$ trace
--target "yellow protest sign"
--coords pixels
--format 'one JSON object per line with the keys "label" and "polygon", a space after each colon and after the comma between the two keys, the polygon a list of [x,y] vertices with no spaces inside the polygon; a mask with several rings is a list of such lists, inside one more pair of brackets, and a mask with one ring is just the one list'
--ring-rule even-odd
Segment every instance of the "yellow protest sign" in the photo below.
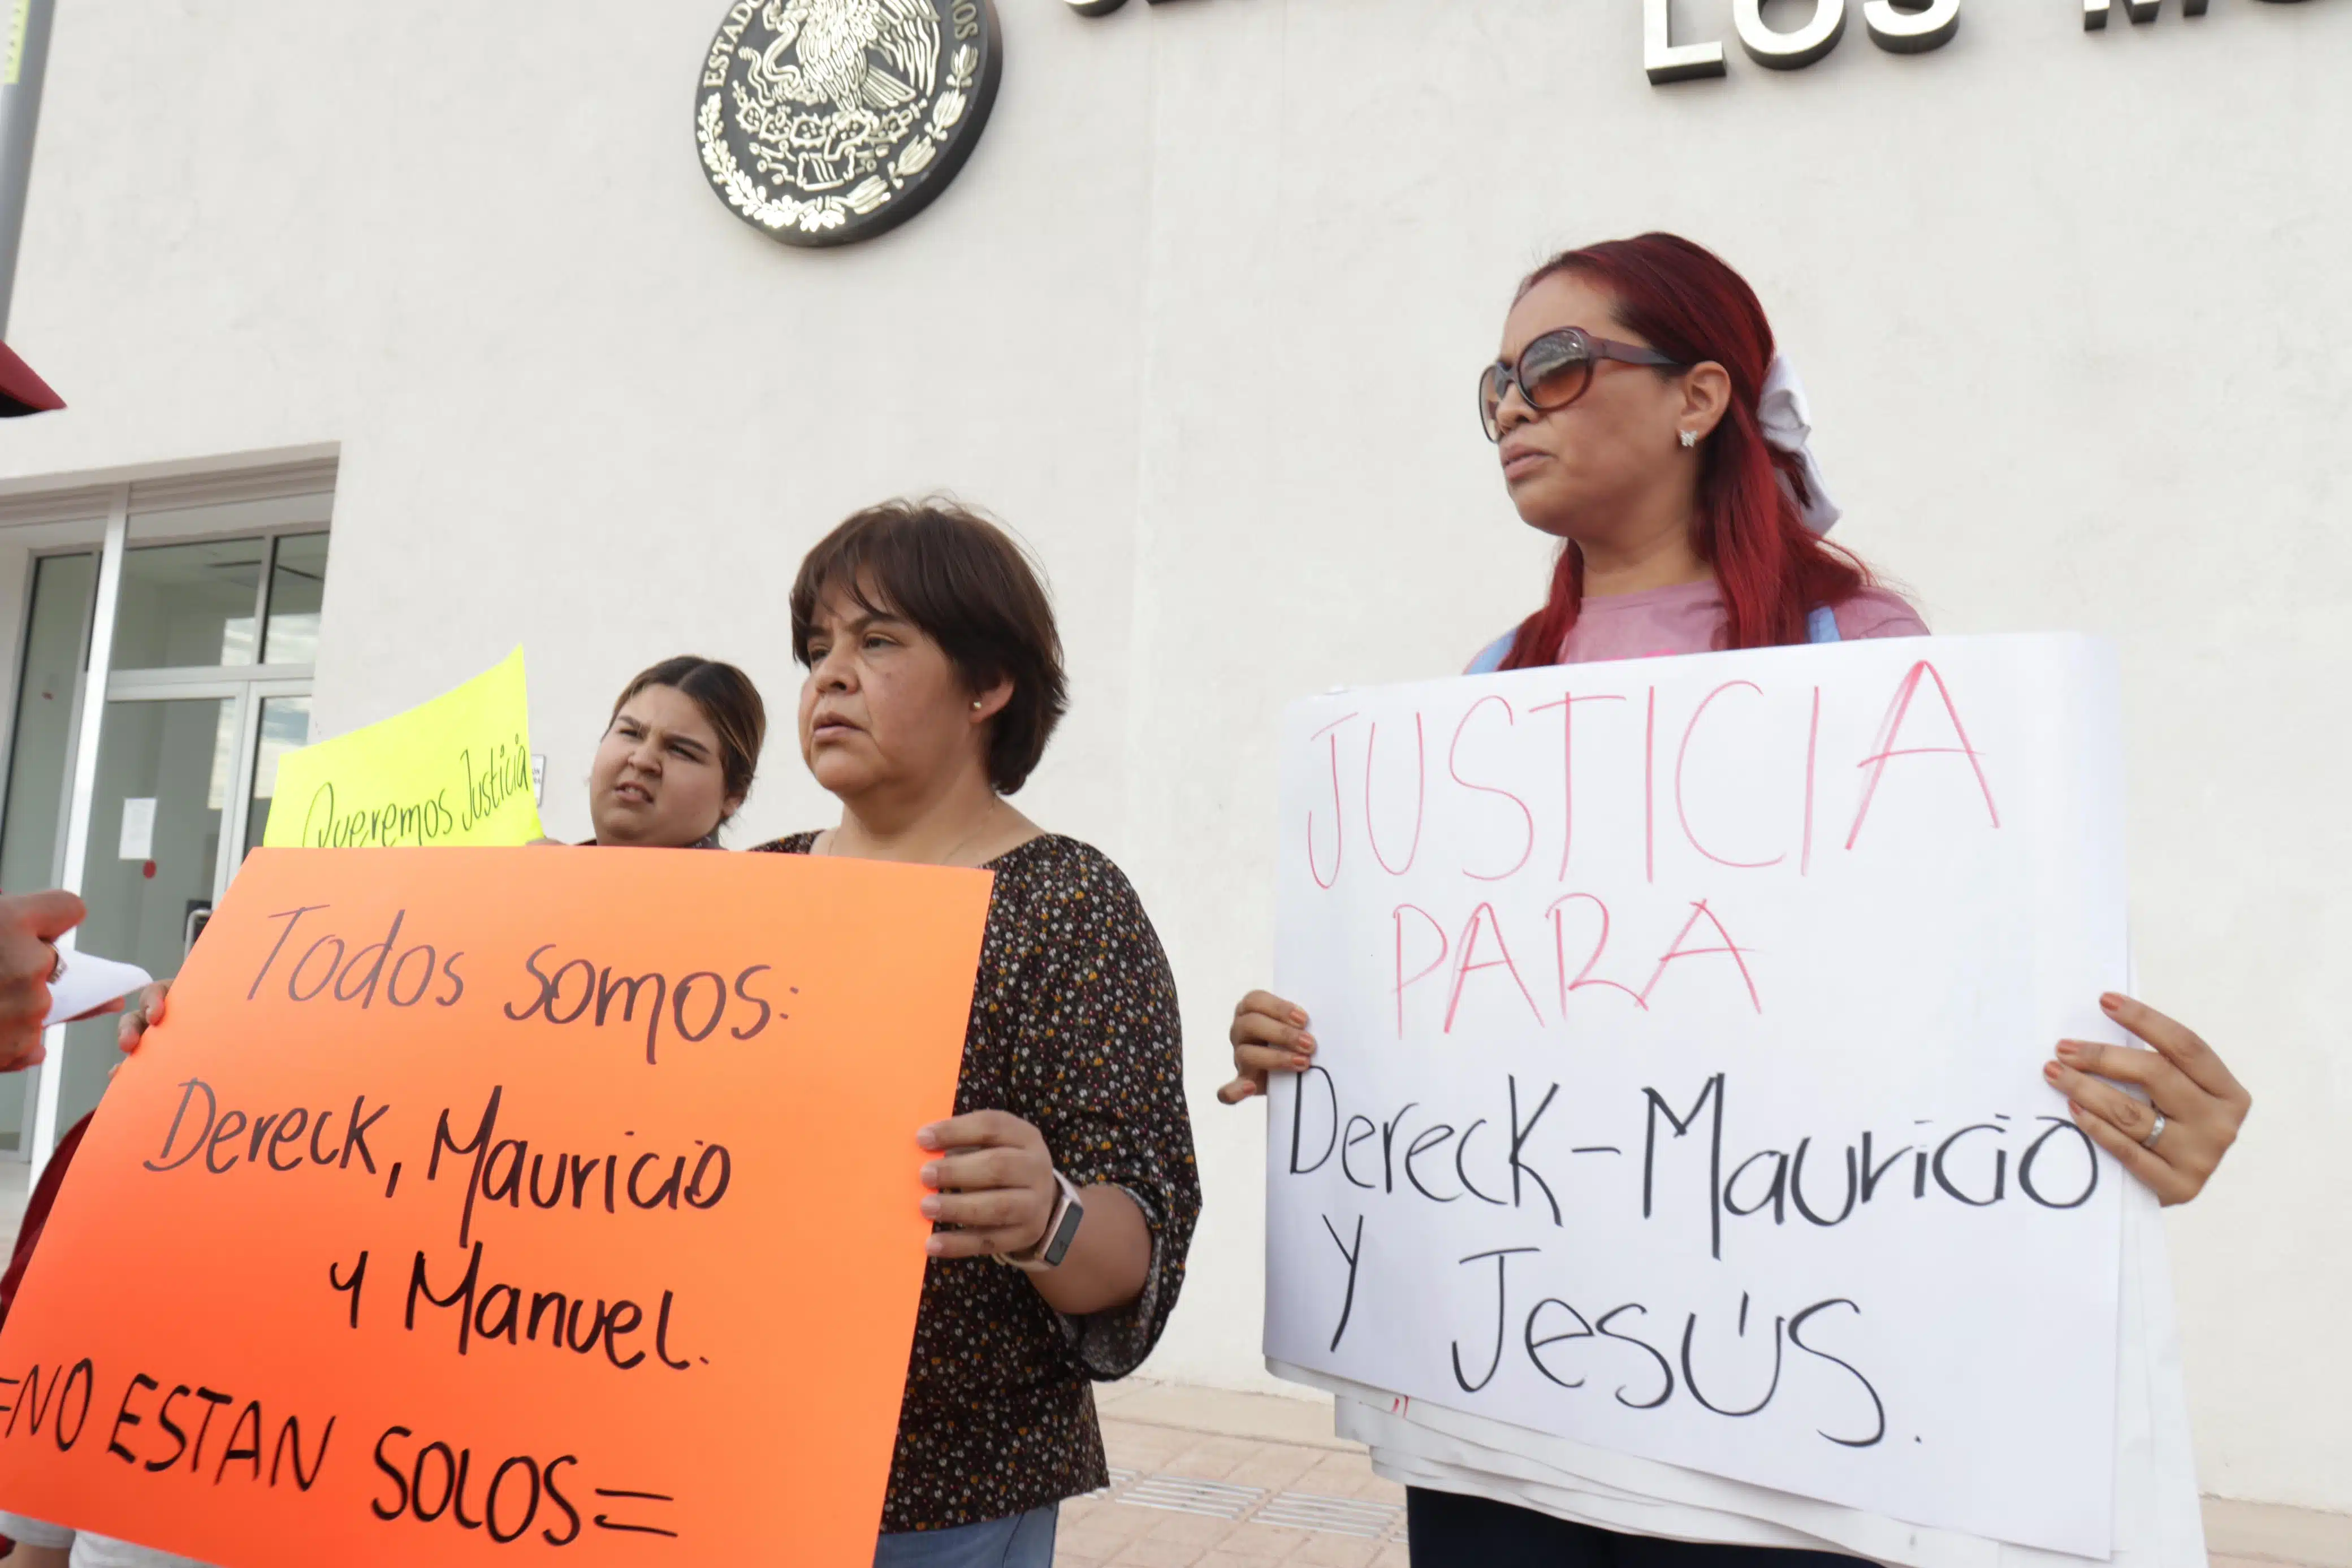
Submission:
{"label": "yellow protest sign", "polygon": [[263,843],[269,847],[344,848],[413,845],[520,846],[544,835],[532,785],[523,654],[520,646],[500,664],[439,697],[347,735],[288,753],[281,758]]}

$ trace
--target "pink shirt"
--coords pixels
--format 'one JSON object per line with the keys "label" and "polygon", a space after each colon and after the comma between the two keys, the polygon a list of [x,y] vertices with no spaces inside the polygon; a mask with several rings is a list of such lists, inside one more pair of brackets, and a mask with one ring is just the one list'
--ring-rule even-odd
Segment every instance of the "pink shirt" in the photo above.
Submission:
{"label": "pink shirt", "polygon": [[[1671,655],[1714,651],[1725,626],[1725,609],[1716,583],[1708,580],[1621,595],[1585,597],[1577,621],[1564,640],[1558,663],[1571,664]],[[1927,628],[1907,601],[1890,591],[1870,587],[1833,609],[1842,641],[1927,635]]]}

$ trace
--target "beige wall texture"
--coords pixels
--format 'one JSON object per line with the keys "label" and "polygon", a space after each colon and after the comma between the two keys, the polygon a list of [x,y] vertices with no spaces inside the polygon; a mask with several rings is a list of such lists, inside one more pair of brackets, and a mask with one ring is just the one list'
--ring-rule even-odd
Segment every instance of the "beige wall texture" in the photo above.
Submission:
{"label": "beige wall texture", "polygon": [[[1808,382],[1846,540],[1912,590],[1943,632],[2088,628],[2119,642],[2127,669],[2136,933],[2146,994],[2210,1034],[2258,1096],[2244,1143],[2173,1232],[2204,1486],[2224,1495],[2352,1511],[2352,1263],[2344,1200],[2352,835],[2343,810],[2352,401],[2352,5],[2214,0],[2209,15],[2086,32],[2071,0],[1969,0],[1949,47],[1908,57],[1874,48],[1860,24],[1815,68],[1766,72],[1732,43],[1731,0],[1682,0],[1676,38],[1726,38],[1727,77],[1658,89],[1643,77],[1640,0],[1184,0],[1085,19],[1060,0],[998,0],[1008,59],[993,123],[952,189],[900,230],[842,251],[790,251],[750,232],[704,187],[690,128],[697,70],[724,5],[178,0],[59,7],[10,337],[73,406],[5,431],[0,477],[32,478],[334,442],[342,458],[318,691],[320,734],[383,716],[527,644],[553,827],[583,830],[581,782],[611,694],[641,664],[686,649],[743,662],[789,713],[785,591],[799,554],[848,508],[887,494],[944,486],[997,510],[1046,563],[1066,620],[1076,707],[1024,806],[1112,852],[1142,888],[1181,977],[1207,1209],[1185,1298],[1152,1370],[1201,1383],[1258,1386],[1263,1113],[1215,1105],[1234,998],[1269,972],[1276,715],[1301,693],[1450,671],[1541,595],[1548,553],[1509,509],[1471,397],[1518,275],[1557,246],[1665,226],[1714,245],[1753,279]],[[786,734],[745,817],[746,836],[825,820]]]}

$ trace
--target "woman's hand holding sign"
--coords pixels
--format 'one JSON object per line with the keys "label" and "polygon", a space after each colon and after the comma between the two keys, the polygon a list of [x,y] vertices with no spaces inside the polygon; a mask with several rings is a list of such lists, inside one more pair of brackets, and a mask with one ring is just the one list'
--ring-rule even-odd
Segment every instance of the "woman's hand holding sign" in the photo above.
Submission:
{"label": "woman's hand holding sign", "polygon": [[[2101,998],[2108,1016],[2154,1050],[2063,1040],[2043,1073],[2052,1086],[2068,1096],[2075,1122],[2168,1206],[2196,1197],[2235,1139],[2251,1108],[2251,1097],[2215,1051],[2198,1035],[2168,1017],[2130,998],[2111,994]],[[2145,1102],[2115,1087],[2117,1082],[2137,1085],[2147,1093]]]}
{"label": "woman's hand holding sign", "polygon": [[157,981],[150,984],[140,992],[136,1004],[125,1012],[118,1026],[118,1041],[120,1049],[126,1054],[137,1051],[148,1027],[162,1023],[170,981]]}
{"label": "woman's hand holding sign", "polygon": [[1021,1253],[1034,1246],[1045,1234],[1057,1193],[1052,1158],[1038,1130],[1025,1120],[1002,1111],[981,1111],[924,1127],[917,1136],[923,1148],[944,1152],[922,1168],[922,1181],[933,1190],[920,1204],[925,1218],[959,1228],[935,1231],[929,1245],[933,1257],[954,1258]]}
{"label": "woman's hand holding sign", "polygon": [[1304,1071],[1315,1047],[1314,1037],[1306,1030],[1309,1020],[1305,1010],[1265,990],[1253,990],[1237,1006],[1229,1038],[1234,1048],[1236,1077],[1218,1091],[1218,1099],[1228,1105],[1265,1092],[1269,1073],[1277,1071]]}
{"label": "woman's hand holding sign", "polygon": [[[118,1026],[118,1048],[127,1056],[139,1051],[148,1028],[162,1023],[170,981],[157,981],[150,984],[140,992],[136,1003],[125,1011]],[[109,1071],[110,1078],[121,1063]]]}
{"label": "woman's hand holding sign", "polygon": [[[943,1153],[922,1168],[921,1180],[932,1191],[922,1200],[921,1212],[939,1226],[928,1246],[935,1260],[996,1256],[1021,1260],[1041,1245],[1055,1220],[1060,1186],[1045,1139],[1034,1124],[1007,1112],[985,1109],[926,1126],[917,1135],[921,1147]],[[1153,1260],[1152,1240],[1142,1211],[1132,1196],[1119,1186],[1098,1182],[1079,1189],[1081,1221],[1057,1264],[1024,1263],[1038,1293],[1056,1311],[1081,1317],[1121,1306],[1136,1298]]]}

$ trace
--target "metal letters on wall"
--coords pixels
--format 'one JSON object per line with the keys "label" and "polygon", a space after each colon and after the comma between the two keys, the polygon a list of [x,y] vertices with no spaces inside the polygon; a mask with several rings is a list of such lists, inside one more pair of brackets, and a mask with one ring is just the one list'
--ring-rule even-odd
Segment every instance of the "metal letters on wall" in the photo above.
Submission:
{"label": "metal letters on wall", "polygon": [[[1916,54],[1933,51],[1950,42],[1959,29],[1961,0],[1812,0],[1805,20],[1786,30],[1773,26],[1763,16],[1764,0],[1733,0],[1734,25],[1742,47],[1756,63],[1774,69],[1795,70],[1815,64],[1834,50],[1843,36],[1850,5],[1859,7],[1874,44],[1893,53]],[[1726,57],[1721,41],[1675,42],[1672,0],[1643,0],[1644,70],[1653,85],[1726,75]],[[2102,30],[2117,3],[2136,26],[2155,22],[2162,11],[2165,0],[2081,0],[2084,29]],[[2181,16],[2200,18],[2209,10],[2209,0],[2179,0]],[[2296,4],[2300,0],[2268,0],[2274,5]]]}
{"label": "metal letters on wall", "polygon": [[982,135],[1002,77],[1002,42],[992,0],[735,0],[713,39],[697,92],[696,129],[704,170],[713,188],[740,218],[776,239],[798,246],[835,246],[872,236],[912,216],[950,183]]}

